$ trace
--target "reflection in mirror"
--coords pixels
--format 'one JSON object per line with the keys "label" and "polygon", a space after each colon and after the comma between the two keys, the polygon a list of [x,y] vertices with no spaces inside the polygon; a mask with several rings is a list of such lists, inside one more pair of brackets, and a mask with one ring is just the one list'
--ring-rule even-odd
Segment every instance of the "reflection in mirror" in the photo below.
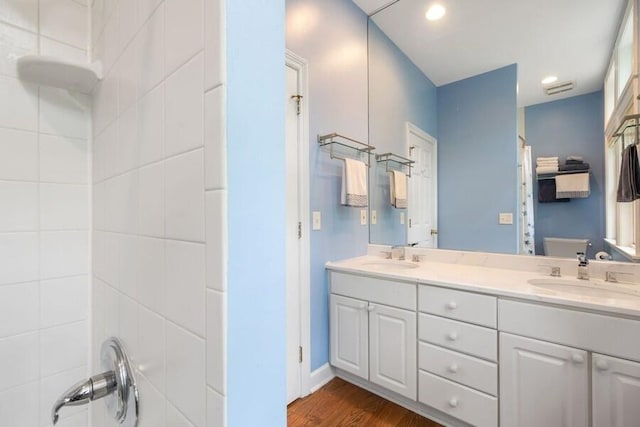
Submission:
{"label": "reflection in mirror", "polygon": [[[384,163],[373,162],[370,172],[370,242],[385,244],[415,244],[426,247],[506,253],[544,254],[544,237],[589,239],[589,257],[605,249],[604,152],[604,77],[626,1],[578,1],[508,2],[488,0],[461,5],[457,2],[441,1],[447,11],[440,21],[425,20],[426,2],[415,0],[400,0],[370,16],[368,28],[369,78],[369,143],[377,147],[376,153],[391,152],[417,162],[407,183],[407,208],[394,206],[391,174]],[[588,197],[573,198],[568,202],[538,202],[537,157],[558,157],[561,165],[568,156],[579,156],[590,165]],[[573,82],[573,90],[548,96],[540,80],[557,73],[558,83]],[[380,7],[379,1],[355,0],[368,14]]]}

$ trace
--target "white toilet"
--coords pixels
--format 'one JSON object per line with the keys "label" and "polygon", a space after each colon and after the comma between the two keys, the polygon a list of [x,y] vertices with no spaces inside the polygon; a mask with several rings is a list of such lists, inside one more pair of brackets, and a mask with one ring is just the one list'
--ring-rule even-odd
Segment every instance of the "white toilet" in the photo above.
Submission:
{"label": "white toilet", "polygon": [[576,258],[577,252],[582,252],[586,254],[589,241],[588,239],[576,239],[564,238],[544,237],[544,252],[546,256]]}

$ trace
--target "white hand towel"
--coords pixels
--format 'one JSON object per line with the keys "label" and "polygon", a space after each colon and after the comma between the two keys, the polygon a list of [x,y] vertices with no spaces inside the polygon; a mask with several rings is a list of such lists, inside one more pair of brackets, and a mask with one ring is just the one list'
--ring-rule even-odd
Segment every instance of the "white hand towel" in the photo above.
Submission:
{"label": "white hand towel", "polygon": [[391,204],[396,208],[407,208],[407,180],[406,176],[403,172],[394,170],[390,172],[390,192]]}
{"label": "white hand towel", "polygon": [[356,207],[364,207],[368,206],[367,175],[367,168],[366,164],[358,160],[345,158],[342,176],[341,205]]}
{"label": "white hand towel", "polygon": [[578,174],[573,174],[559,175],[555,177],[556,183],[556,198],[585,198],[590,196],[589,173],[580,173]]}
{"label": "white hand towel", "polygon": [[557,163],[559,160],[560,159],[556,156],[557,157],[537,157],[536,159],[536,163],[538,164],[542,162],[553,162]]}
{"label": "white hand towel", "polygon": [[558,171],[558,167],[557,165],[555,166],[540,166],[536,167],[536,172],[538,175],[543,174],[548,174],[557,173]]}

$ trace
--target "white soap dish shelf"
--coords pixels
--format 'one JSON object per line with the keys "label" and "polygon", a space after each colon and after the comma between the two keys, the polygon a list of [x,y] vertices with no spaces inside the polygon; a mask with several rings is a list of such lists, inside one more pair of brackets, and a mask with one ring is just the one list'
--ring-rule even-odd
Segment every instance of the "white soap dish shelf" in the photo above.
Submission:
{"label": "white soap dish shelf", "polygon": [[85,64],[71,61],[61,58],[51,56],[30,54],[18,58],[17,65],[18,74],[21,79],[41,85],[55,87],[83,93],[90,93],[98,81],[102,79],[102,66],[99,61],[89,64]]}

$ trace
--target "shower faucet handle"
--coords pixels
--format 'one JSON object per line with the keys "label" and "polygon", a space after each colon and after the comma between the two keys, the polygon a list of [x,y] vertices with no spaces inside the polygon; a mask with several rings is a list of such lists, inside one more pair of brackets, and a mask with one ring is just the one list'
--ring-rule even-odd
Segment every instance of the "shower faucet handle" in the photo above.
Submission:
{"label": "shower faucet handle", "polygon": [[114,371],[109,371],[90,377],[87,381],[82,381],[76,384],[69,389],[56,401],[52,410],[52,422],[54,425],[58,422],[60,409],[66,406],[78,406],[87,404],[91,401],[100,399],[114,392],[117,387],[116,377]]}

